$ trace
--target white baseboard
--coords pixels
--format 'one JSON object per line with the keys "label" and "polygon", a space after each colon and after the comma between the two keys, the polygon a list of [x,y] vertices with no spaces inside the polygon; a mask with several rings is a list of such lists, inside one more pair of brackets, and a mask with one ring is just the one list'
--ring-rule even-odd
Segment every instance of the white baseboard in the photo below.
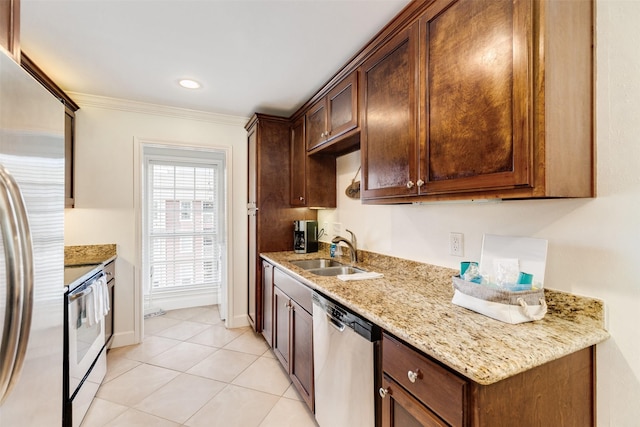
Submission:
{"label": "white baseboard", "polygon": [[234,328],[238,328],[242,327],[249,326],[249,322],[248,317],[245,313],[241,315],[235,316],[232,318],[227,319],[226,327],[230,329]]}
{"label": "white baseboard", "polygon": [[212,293],[192,295],[176,295],[175,293],[165,297],[154,295],[150,305],[145,301],[145,313],[157,311],[159,309],[166,311],[199,306],[215,305],[219,303],[217,293],[213,294]]}
{"label": "white baseboard", "polygon": [[114,333],[112,342],[110,348],[124,347],[129,345],[138,344],[135,339],[135,335],[134,331],[128,331],[122,332]]}

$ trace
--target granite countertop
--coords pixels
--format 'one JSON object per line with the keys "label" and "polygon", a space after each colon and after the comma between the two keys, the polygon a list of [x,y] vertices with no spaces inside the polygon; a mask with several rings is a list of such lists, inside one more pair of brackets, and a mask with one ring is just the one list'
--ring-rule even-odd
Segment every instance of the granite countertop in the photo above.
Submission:
{"label": "granite countertop", "polygon": [[64,251],[64,261],[65,267],[101,264],[106,264],[113,260],[117,257],[117,253],[116,244],[102,244],[98,245],[87,245],[65,246]]}
{"label": "granite countertop", "polygon": [[[358,267],[385,274],[382,278],[357,281],[342,281],[334,277],[317,276],[291,264],[291,260],[330,258],[324,247],[321,252],[308,254],[285,252],[261,253],[262,257],[280,267],[304,283],[339,302],[411,345],[479,384],[488,385],[601,342],[609,337],[603,322],[604,313],[602,301],[553,290],[545,289],[545,297],[549,312],[542,320],[515,325],[507,324],[481,315],[451,303],[453,295],[452,276],[459,274],[457,270],[360,251]],[[349,265],[349,260],[343,257],[336,260]]]}

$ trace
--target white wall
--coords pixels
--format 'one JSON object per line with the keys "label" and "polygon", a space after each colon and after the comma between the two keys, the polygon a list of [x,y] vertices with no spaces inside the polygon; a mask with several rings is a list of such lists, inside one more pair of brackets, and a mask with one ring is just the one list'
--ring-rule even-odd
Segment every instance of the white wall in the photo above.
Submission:
{"label": "white wall", "polygon": [[229,291],[232,295],[234,305],[229,307],[229,325],[233,327],[246,325],[247,240],[246,223],[247,160],[245,118],[216,115],[77,94],[71,95],[81,107],[77,114],[75,166],[75,208],[65,210],[65,245],[78,245],[116,243],[118,250],[115,327],[115,346],[136,343],[134,331],[136,323],[134,293],[137,272],[139,268],[134,192],[134,139],[169,141],[208,147],[231,147],[232,154],[230,183],[231,201],[229,208],[231,232],[229,248],[231,264]]}
{"label": "white wall", "polygon": [[[483,233],[527,236],[548,239],[549,245],[545,286],[604,300],[607,311],[607,326],[612,338],[597,347],[597,418],[599,426],[637,426],[640,419],[640,279],[640,118],[640,1],[597,1],[597,133],[597,198],[578,200],[513,201],[490,204],[437,204],[425,206],[366,206],[343,195],[360,164],[359,152],[338,158],[338,209],[319,212],[319,224],[337,222],[356,233],[361,249],[458,269],[460,260],[479,260]],[[448,238],[451,231],[464,233],[464,258],[448,256]]]}

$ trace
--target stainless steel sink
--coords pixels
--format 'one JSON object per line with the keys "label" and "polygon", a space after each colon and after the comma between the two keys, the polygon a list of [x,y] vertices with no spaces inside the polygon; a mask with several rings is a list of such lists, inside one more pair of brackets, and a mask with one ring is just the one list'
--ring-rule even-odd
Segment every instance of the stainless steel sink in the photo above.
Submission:
{"label": "stainless steel sink", "polygon": [[290,263],[307,271],[313,274],[321,276],[335,276],[343,274],[352,274],[366,271],[365,270],[343,264],[334,260],[328,259],[313,259],[309,260],[290,261]]}
{"label": "stainless steel sink", "polygon": [[366,271],[361,269],[349,266],[343,266],[324,267],[326,268],[310,269],[306,271],[316,275],[323,276],[332,276],[353,274],[362,272]]}
{"label": "stainless steel sink", "polygon": [[345,265],[339,262],[329,259],[311,259],[309,260],[290,261],[290,263],[305,270],[320,269],[330,267],[339,267]]}

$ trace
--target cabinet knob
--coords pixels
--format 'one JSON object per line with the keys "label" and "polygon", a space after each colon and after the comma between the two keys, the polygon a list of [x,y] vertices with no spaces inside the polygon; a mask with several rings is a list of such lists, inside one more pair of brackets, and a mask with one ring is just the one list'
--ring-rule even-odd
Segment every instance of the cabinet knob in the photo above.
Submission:
{"label": "cabinet knob", "polygon": [[419,179],[416,184],[419,188],[423,186],[426,183],[421,179]]}
{"label": "cabinet knob", "polygon": [[299,196],[299,200],[302,201],[304,201],[304,197],[303,196]]}
{"label": "cabinet knob", "polygon": [[379,390],[379,394],[381,398],[385,398],[387,394],[390,394],[391,392],[392,391],[388,388],[382,388],[382,386]]}
{"label": "cabinet knob", "polygon": [[406,186],[409,190],[410,189],[415,185],[413,181],[412,182],[411,180],[407,182]]}
{"label": "cabinet knob", "polygon": [[420,378],[420,375],[421,373],[419,369],[417,369],[414,371],[409,370],[407,374],[408,378],[411,383],[415,383],[418,378]]}

